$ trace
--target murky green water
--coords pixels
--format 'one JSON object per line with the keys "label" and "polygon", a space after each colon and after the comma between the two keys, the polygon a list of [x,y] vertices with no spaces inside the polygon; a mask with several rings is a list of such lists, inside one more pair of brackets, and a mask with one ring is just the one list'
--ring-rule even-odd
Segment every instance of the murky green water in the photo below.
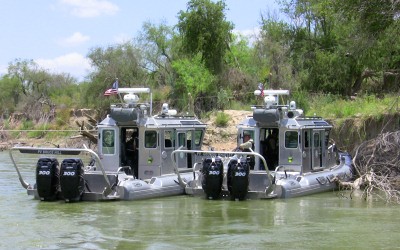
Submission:
{"label": "murky green water", "polygon": [[[368,202],[357,199],[341,198],[336,192],[284,200],[260,200],[239,202],[225,201],[209,201],[205,199],[183,196],[141,201],[93,202],[67,203],[61,202],[42,202],[32,199],[21,186],[6,152],[0,152],[0,249],[268,249],[393,249],[400,248],[400,205],[388,205],[378,201]],[[23,174],[33,178],[33,173],[28,172],[28,168],[23,168]]]}

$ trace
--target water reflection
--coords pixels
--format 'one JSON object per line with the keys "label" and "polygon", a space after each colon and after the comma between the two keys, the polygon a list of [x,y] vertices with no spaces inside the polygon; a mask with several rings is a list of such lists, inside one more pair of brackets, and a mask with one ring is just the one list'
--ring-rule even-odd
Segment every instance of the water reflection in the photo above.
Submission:
{"label": "water reflection", "polygon": [[[349,198],[349,193],[342,195],[332,192],[323,194],[284,200],[259,200],[239,202],[229,201],[211,201],[197,197],[183,196],[141,201],[93,202],[63,203],[63,201],[49,202],[41,202],[28,197],[25,190],[21,187],[16,174],[7,158],[7,154],[0,153],[0,218],[2,222],[0,226],[0,249],[157,249],[186,249],[190,248],[251,249],[317,249],[324,248],[333,249],[354,248],[359,249],[370,248],[397,248],[400,242],[397,236],[400,232],[398,212],[399,207],[372,200],[368,202],[357,198]],[[35,177],[26,168],[26,174]]]}

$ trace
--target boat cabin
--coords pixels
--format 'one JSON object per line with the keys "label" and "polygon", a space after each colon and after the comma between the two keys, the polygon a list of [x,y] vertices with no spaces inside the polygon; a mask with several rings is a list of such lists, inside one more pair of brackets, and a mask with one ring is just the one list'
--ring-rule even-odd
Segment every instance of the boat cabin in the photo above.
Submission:
{"label": "boat cabin", "polygon": [[302,110],[296,108],[296,104],[293,100],[287,105],[281,105],[280,102],[284,97],[289,95],[289,90],[263,90],[262,94],[260,90],[256,90],[254,94],[263,97],[263,105],[259,106],[253,106],[253,115],[248,117],[239,124],[237,138],[238,145],[244,142],[244,135],[249,134],[254,142],[254,151],[262,155],[266,159],[267,165],[266,167],[259,159],[255,159],[254,170],[262,170],[266,168],[273,170],[290,171],[304,173],[322,170],[334,166],[337,160],[334,146],[329,144],[329,137],[332,126],[326,121],[320,117],[305,117]]}
{"label": "boat cabin", "polygon": [[[98,125],[98,153],[106,171],[117,171],[121,166],[127,174],[131,174],[137,178],[142,179],[146,179],[167,174],[174,173],[174,169],[171,155],[174,150],[179,148],[184,149],[200,150],[202,146],[206,125],[193,116],[185,116],[177,115],[175,110],[170,110],[167,104],[163,104],[161,113],[157,115],[152,115],[152,96],[149,88],[118,88],[119,95],[124,94],[123,98],[124,102],[119,104],[113,104],[109,115],[102,121]],[[179,170],[191,168],[197,157],[195,154],[180,154],[176,159]],[[150,99],[149,103],[139,100],[138,94],[145,95]]]}

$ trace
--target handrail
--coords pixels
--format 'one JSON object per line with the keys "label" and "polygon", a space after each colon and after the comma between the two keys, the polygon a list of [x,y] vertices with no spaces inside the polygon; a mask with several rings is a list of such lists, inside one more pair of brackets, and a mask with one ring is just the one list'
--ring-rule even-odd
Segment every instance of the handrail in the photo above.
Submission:
{"label": "handrail", "polygon": [[19,179],[19,180],[21,184],[25,189],[32,188],[32,187],[29,183],[25,182],[19,170],[12,154],[12,151],[17,148],[15,147],[14,147],[10,149],[9,152],[10,157],[15,169],[16,169]]}
{"label": "handrail", "polygon": [[107,185],[103,191],[103,195],[106,197],[111,193],[112,189],[108,178],[105,171],[102,163],[98,155],[93,150],[89,149],[85,146],[85,148],[52,148],[30,147],[20,147],[16,146],[18,147],[13,147],[9,150],[9,154],[15,168],[19,177],[20,183],[25,189],[32,188],[32,185],[28,183],[24,180],[14,159],[12,152],[17,150],[21,153],[39,154],[54,155],[78,155],[83,152],[87,152],[93,157],[94,157],[96,161],[99,165],[104,178]]}
{"label": "handrail", "polygon": [[[216,155],[227,155],[225,156],[234,155],[245,155],[250,156],[252,155],[260,158],[264,164],[264,166],[267,166],[267,164],[264,157],[258,153],[250,149],[252,151],[250,152],[246,152],[224,151],[214,151],[192,150],[188,150],[182,149],[182,145],[181,147],[177,149],[172,152],[171,157],[174,166],[174,170],[178,177],[178,180],[181,187],[185,188],[188,184],[184,181],[183,181],[180,175],[179,171],[175,158],[175,154],[178,153],[198,153]],[[268,181],[268,186],[265,192],[270,193],[273,189],[272,184],[273,184],[271,180],[272,176],[267,167],[265,170],[269,176]]]}

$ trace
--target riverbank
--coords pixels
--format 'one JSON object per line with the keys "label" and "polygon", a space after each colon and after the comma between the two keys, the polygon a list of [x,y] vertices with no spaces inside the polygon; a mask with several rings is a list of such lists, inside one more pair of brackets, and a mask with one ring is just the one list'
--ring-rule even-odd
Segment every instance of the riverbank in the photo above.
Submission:
{"label": "riverbank", "polygon": [[[226,126],[222,127],[217,126],[216,121],[216,113],[211,114],[208,118],[202,119],[202,122],[207,123],[207,128],[204,140],[204,148],[207,149],[211,147],[217,150],[231,150],[236,148],[236,131],[237,133],[236,125],[247,116],[252,114],[251,111],[235,110],[225,110],[224,113],[228,115],[230,118]],[[20,132],[16,138],[12,137],[10,132],[3,132],[0,130],[1,135],[0,150],[5,150],[15,145],[34,146],[57,147],[83,147],[84,144],[92,149],[96,147],[85,137],[81,136],[79,132],[72,133],[72,135],[66,136],[44,136],[37,138],[28,137],[26,132]],[[68,122],[70,127],[76,126],[74,129],[80,130],[76,124],[76,122],[88,124],[88,120],[81,116],[75,116]],[[64,131],[60,131],[60,133]]]}
{"label": "riverbank", "polygon": [[[400,113],[393,114],[383,114],[378,117],[356,118],[334,119],[327,119],[333,126],[330,137],[334,140],[339,148],[352,154],[361,143],[376,137],[382,133],[400,130]],[[0,150],[5,150],[15,145],[37,146],[56,147],[82,147],[85,145],[91,148],[96,148],[88,139],[80,135],[76,121],[88,123],[83,117],[75,116],[69,120],[69,126],[77,131],[68,136],[45,136],[34,138],[28,137],[26,132],[20,132],[17,137],[12,137],[10,132],[0,131]],[[252,111],[234,110],[225,110],[224,113],[230,117],[225,127],[217,126],[216,119],[216,111],[207,118],[201,120],[207,124],[207,128],[204,140],[204,149],[212,147],[216,150],[231,150],[237,147],[236,138],[237,124],[248,116],[252,115]]]}

